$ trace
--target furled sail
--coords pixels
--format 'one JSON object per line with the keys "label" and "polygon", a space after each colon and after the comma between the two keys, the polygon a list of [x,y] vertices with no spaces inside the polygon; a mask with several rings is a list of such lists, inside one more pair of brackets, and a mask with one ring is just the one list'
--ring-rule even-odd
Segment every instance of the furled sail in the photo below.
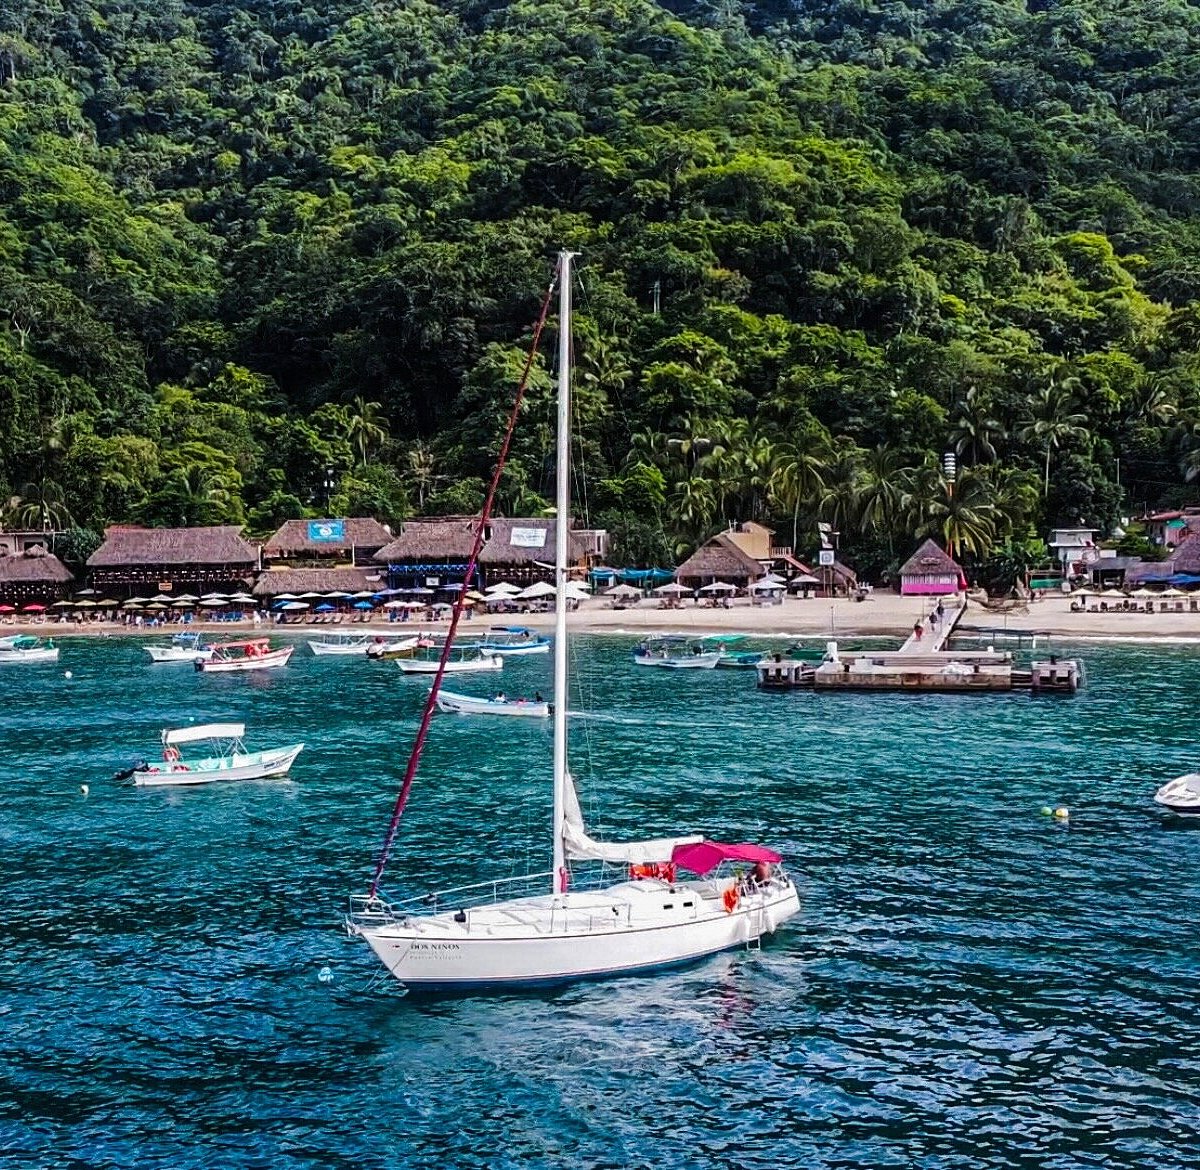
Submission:
{"label": "furled sail", "polygon": [[562,831],[565,855],[568,859],[598,861],[622,864],[640,864],[669,861],[675,846],[696,843],[704,839],[702,834],[628,842],[597,842],[587,834],[573,777],[567,772],[564,785],[564,816]]}

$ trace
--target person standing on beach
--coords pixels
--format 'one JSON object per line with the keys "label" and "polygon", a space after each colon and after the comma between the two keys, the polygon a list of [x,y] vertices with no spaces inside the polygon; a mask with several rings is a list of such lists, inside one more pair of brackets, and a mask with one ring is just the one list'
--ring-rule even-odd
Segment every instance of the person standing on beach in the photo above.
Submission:
{"label": "person standing on beach", "polygon": [[916,641],[921,641],[923,634],[923,625],[919,620],[914,626],[913,634]]}

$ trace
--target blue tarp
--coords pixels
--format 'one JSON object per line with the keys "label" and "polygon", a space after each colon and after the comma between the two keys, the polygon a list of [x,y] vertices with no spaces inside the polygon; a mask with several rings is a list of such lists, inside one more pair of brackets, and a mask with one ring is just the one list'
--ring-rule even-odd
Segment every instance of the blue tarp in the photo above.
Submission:
{"label": "blue tarp", "polygon": [[618,574],[621,581],[628,584],[638,586],[654,586],[672,581],[675,574],[670,570],[655,568],[648,569],[621,569]]}

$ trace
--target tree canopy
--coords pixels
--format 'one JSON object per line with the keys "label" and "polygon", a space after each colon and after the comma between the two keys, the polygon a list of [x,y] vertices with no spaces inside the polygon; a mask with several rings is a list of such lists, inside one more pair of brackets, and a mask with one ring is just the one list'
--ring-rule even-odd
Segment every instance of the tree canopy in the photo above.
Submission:
{"label": "tree canopy", "polygon": [[[558,246],[582,253],[576,386],[588,519],[615,532],[618,556],[644,563],[672,556],[732,520],[761,519],[805,548],[824,519],[865,572],[893,567],[917,537],[932,535],[979,560],[1029,542],[1046,523],[1108,525],[1139,507],[1200,500],[1200,128],[1199,10],[1184,0],[1130,6],[1114,0],[888,0],[574,0],[327,0],[9,0],[0,13],[0,479],[1,521],[34,516],[61,526],[244,522],[260,533],[293,516],[364,512],[386,519],[476,506]],[[544,509],[554,493],[547,368],[539,363],[502,494],[508,512]],[[945,451],[959,459],[957,483],[946,482]]]}

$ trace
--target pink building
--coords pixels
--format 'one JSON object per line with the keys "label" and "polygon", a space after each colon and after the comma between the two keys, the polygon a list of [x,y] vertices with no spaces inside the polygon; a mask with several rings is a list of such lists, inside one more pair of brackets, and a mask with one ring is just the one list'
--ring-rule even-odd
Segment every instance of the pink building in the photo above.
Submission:
{"label": "pink building", "polygon": [[952,594],[965,587],[965,577],[959,565],[931,539],[927,539],[905,563],[900,570],[901,595],[945,595]]}

